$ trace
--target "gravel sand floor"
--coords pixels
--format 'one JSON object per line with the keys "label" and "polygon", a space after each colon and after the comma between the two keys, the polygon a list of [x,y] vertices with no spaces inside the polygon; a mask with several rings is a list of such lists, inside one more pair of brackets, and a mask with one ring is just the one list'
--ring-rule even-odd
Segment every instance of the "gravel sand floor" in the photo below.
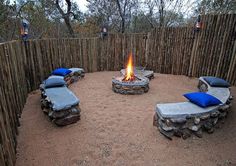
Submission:
{"label": "gravel sand floor", "polygon": [[[114,93],[111,89],[111,80],[112,76],[118,76],[120,72],[97,72],[86,74],[85,78],[71,85],[70,88],[81,100],[81,120],[74,124],[64,127],[57,127],[50,122],[40,109],[40,91],[32,92],[28,97],[21,119],[21,126],[19,130],[17,154],[17,166],[87,166],[101,166],[108,165],[121,166],[130,165],[137,166],[141,165],[146,166],[184,166],[188,165],[217,166],[221,166],[236,165],[236,104],[235,99],[229,115],[224,124],[212,134],[203,133],[203,138],[198,138],[194,136],[186,140],[175,138],[171,141],[162,136],[157,129],[152,123],[156,103],[176,102],[185,101],[181,94],[197,90],[198,79],[184,76],[179,76],[160,74],[155,74],[155,79],[151,80],[149,92],[142,95],[123,95]],[[236,97],[236,87],[232,87],[232,94]]]}

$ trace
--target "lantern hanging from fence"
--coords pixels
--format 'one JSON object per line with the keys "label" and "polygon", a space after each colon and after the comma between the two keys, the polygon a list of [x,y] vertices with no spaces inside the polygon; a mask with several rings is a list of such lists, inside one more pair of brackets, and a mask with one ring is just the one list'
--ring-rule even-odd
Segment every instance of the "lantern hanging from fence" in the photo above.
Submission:
{"label": "lantern hanging from fence", "polygon": [[21,36],[24,42],[25,41],[28,39],[29,33],[28,35],[29,29],[29,22],[25,19],[22,20],[21,31]]}
{"label": "lantern hanging from fence", "polygon": [[106,26],[103,26],[101,29],[101,37],[104,39],[107,35],[108,37],[108,31]]}
{"label": "lantern hanging from fence", "polygon": [[195,29],[197,32],[201,30],[202,26],[201,17],[202,16],[198,15],[197,21],[195,25]]}

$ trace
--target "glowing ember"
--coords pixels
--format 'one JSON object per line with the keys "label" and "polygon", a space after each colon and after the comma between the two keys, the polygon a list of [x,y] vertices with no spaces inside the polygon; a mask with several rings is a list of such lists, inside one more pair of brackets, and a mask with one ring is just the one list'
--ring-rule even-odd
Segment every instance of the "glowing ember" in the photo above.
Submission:
{"label": "glowing ember", "polygon": [[129,54],[128,62],[126,70],[126,74],[124,80],[125,81],[131,81],[135,80],[134,71],[133,62],[132,53]]}

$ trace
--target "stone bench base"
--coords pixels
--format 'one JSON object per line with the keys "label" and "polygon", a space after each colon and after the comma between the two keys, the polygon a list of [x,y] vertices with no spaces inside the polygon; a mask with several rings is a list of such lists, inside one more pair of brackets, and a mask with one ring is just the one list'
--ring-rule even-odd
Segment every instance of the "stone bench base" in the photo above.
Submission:
{"label": "stone bench base", "polygon": [[53,119],[52,122],[59,126],[64,126],[69,125],[75,123],[80,120],[80,108],[78,106],[75,108],[71,108],[73,109],[68,110],[68,114],[66,116],[58,118]]}
{"label": "stone bench base", "polygon": [[59,126],[63,126],[68,125],[74,123],[75,123],[80,120],[80,113],[81,111],[79,106],[75,106],[71,108],[66,110],[56,111],[52,111],[48,105],[44,105],[42,102],[41,107],[43,111],[49,118],[52,122]]}
{"label": "stone bench base", "polygon": [[198,116],[194,116],[185,118],[166,118],[160,117],[156,112],[154,115],[153,121],[153,125],[157,127],[162,134],[169,139],[172,139],[173,136],[181,137],[184,139],[190,137],[192,133],[198,137],[202,137],[202,131],[205,131],[209,133],[213,133],[215,129],[219,127],[220,122],[224,122],[225,117],[226,118],[229,111],[230,106],[229,105],[225,105],[225,106],[221,108],[217,111]]}

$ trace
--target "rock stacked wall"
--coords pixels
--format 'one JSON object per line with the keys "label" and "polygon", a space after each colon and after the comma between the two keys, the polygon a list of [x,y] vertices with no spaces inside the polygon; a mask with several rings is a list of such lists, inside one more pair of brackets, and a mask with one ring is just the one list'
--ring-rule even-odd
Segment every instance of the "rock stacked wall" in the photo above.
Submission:
{"label": "rock stacked wall", "polygon": [[183,137],[181,138],[185,139],[189,137],[190,137],[192,133],[198,137],[202,137],[202,131],[206,131],[208,133],[213,133],[216,128],[219,128],[220,124],[223,123],[225,118],[226,118],[229,111],[229,105],[227,105],[216,111],[212,113],[208,113],[200,116],[194,116],[186,118],[180,118],[176,119],[172,118],[163,118],[161,117],[156,113],[155,112],[153,125],[157,126],[162,134],[171,140],[173,136]]}
{"label": "rock stacked wall", "polygon": [[47,96],[42,95],[41,103],[41,107],[43,111],[47,116],[48,114],[49,119],[54,123],[59,126],[63,126],[68,125],[74,123],[75,123],[80,120],[80,113],[81,111],[79,105],[74,106],[68,109],[57,111],[52,110],[51,105],[50,99],[49,101],[47,98]]}

